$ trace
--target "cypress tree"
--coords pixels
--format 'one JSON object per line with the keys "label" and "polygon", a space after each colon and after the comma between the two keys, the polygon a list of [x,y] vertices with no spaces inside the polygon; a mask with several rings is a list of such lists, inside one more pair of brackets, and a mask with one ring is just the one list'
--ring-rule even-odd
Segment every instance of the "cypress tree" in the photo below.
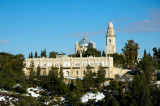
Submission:
{"label": "cypress tree", "polygon": [[36,50],[34,57],[35,58],[39,57],[38,56],[37,52]]}
{"label": "cypress tree", "polygon": [[60,79],[62,82],[64,77],[63,75],[62,64],[60,67],[60,73],[59,71]]}
{"label": "cypress tree", "polygon": [[144,56],[142,57],[145,57],[147,55],[146,50],[145,48],[144,51]]}
{"label": "cypress tree", "polygon": [[33,58],[33,53],[31,51],[31,56],[29,57]]}
{"label": "cypress tree", "polygon": [[105,57],[106,55],[106,54],[103,49],[102,56]]}
{"label": "cypress tree", "polygon": [[29,58],[31,58],[30,52],[29,54]]}

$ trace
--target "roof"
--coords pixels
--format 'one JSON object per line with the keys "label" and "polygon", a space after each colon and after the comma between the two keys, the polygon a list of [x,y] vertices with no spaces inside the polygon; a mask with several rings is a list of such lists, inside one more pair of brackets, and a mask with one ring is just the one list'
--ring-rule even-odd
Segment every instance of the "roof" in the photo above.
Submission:
{"label": "roof", "polygon": [[80,45],[78,46],[89,46],[87,45],[91,42],[90,41],[85,34],[84,36],[80,41],[78,44]]}

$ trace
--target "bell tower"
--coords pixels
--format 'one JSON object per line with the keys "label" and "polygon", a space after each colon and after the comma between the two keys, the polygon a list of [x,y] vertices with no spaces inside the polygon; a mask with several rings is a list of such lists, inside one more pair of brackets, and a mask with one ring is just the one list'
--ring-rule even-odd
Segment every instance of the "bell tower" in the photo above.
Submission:
{"label": "bell tower", "polygon": [[112,22],[110,21],[108,25],[107,33],[106,38],[106,57],[107,55],[108,54],[112,54],[116,52],[116,48],[115,39],[115,34]]}

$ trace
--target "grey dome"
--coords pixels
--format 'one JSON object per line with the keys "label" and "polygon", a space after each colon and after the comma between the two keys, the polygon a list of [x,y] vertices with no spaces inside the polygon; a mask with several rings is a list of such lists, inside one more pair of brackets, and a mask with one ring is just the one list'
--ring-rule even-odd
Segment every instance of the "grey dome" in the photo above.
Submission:
{"label": "grey dome", "polygon": [[80,45],[78,46],[89,46],[87,45],[91,42],[90,41],[87,37],[86,34],[80,41],[78,44]]}

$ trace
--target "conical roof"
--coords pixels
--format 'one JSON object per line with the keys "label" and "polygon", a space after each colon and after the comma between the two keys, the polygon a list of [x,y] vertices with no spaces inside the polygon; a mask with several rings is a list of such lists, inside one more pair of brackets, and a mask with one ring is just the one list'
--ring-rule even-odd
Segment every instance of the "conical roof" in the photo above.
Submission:
{"label": "conical roof", "polygon": [[90,41],[85,34],[84,36],[80,41],[78,44],[80,45],[78,46],[89,46],[87,45],[91,42]]}

